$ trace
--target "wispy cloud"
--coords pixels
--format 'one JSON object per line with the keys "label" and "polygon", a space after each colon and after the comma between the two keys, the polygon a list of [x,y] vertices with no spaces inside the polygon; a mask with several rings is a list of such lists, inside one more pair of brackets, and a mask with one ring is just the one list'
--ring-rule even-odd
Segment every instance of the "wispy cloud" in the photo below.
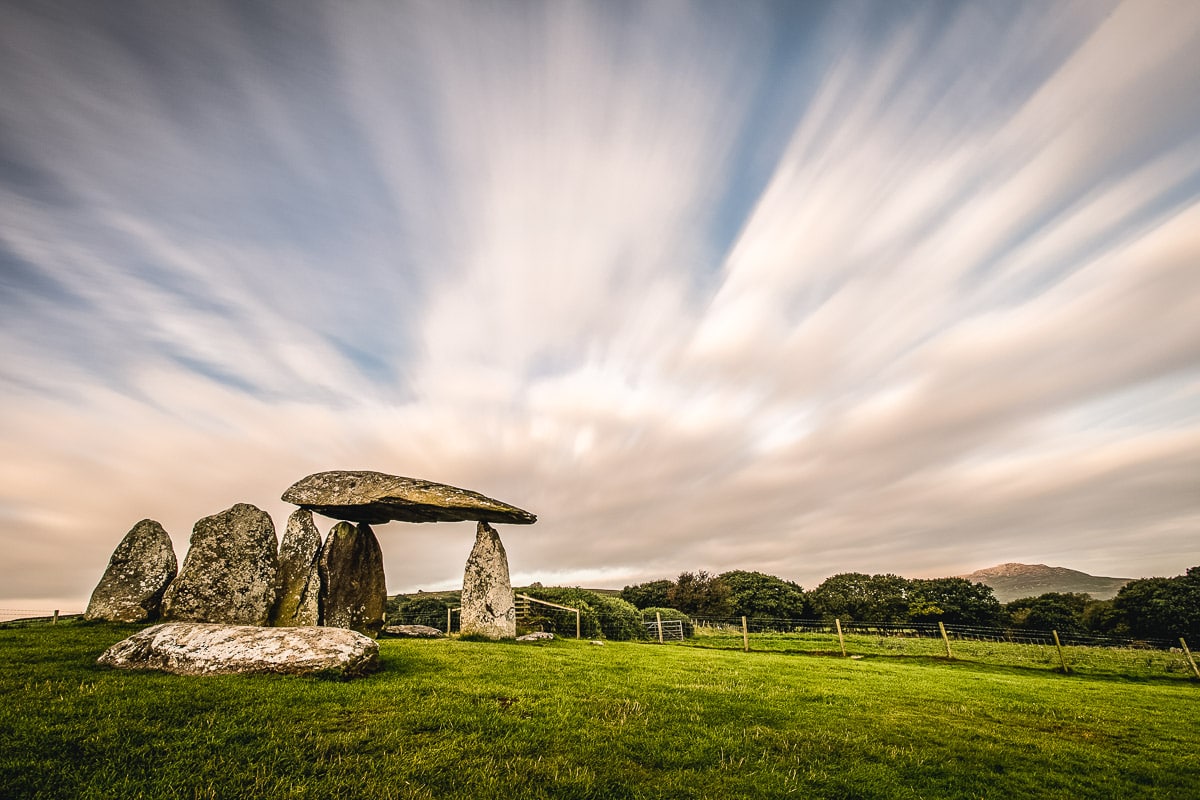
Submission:
{"label": "wispy cloud", "polygon": [[[536,511],[540,523],[505,537],[515,573],[574,583],[622,583],[694,568],[759,568],[808,583],[849,568],[943,575],[1006,560],[1043,560],[1112,575],[1175,572],[1195,562],[1200,391],[1200,60],[1200,14],[1188,3],[1065,4],[894,10],[848,6],[656,4],[448,4],[106,6],[69,2],[0,10],[0,377],[3,387],[0,535],[6,547],[5,596],[84,598],[120,536],[143,515],[161,519],[182,551],[193,521],[244,499],[285,518],[278,496],[294,479],[323,468],[372,468],[466,485]],[[395,526],[381,531],[392,589],[452,584],[471,540],[465,526]]]}

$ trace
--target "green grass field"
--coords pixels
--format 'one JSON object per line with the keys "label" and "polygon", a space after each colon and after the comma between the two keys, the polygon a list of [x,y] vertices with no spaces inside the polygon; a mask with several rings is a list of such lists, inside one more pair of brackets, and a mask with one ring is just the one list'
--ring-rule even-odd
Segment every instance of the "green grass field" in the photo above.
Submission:
{"label": "green grass field", "polygon": [[1200,684],[1180,678],[1058,674],[1049,669],[918,656],[867,655],[857,660],[790,652],[751,652],[641,643],[609,643],[602,647],[569,640],[539,644],[382,640],[382,672],[352,683],[273,676],[183,677],[109,670],[93,664],[100,651],[136,629],[122,626],[62,625],[0,630],[0,798],[543,798],[938,797],[1037,798],[1194,798],[1200,795]]}

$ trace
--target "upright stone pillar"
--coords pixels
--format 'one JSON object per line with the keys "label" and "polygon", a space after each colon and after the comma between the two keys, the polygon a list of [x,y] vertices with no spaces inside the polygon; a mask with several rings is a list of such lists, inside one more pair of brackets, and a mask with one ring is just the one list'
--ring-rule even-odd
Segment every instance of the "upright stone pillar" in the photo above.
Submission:
{"label": "upright stone pillar", "polygon": [[275,584],[275,601],[271,616],[271,625],[279,627],[320,625],[320,591],[319,558],[322,547],[321,537],[309,510],[299,509],[288,518],[285,534],[280,545]]}
{"label": "upright stone pillar", "polygon": [[239,503],[224,512],[199,520],[194,527],[188,551],[178,575],[167,588],[162,601],[162,620],[167,621],[192,621],[261,626],[267,625],[274,600],[274,583],[277,566],[277,542],[273,522],[268,514],[252,505]]}
{"label": "upright stone pillar", "polygon": [[361,522],[356,526],[348,522],[340,522],[332,528],[328,535],[320,556],[321,600],[322,626],[348,628],[375,638],[383,627],[387,600],[386,587],[381,548],[371,526]]}
{"label": "upright stone pillar", "polygon": [[482,635],[492,639],[510,639],[516,637],[516,613],[506,552],[497,532],[485,522],[479,521],[477,528],[476,542],[466,563],[461,603],[461,633]]}
{"label": "upright stone pillar", "polygon": [[131,529],[117,547],[102,578],[93,593],[85,614],[85,619],[137,623],[156,620],[159,616],[163,594],[177,573],[177,561],[169,536],[157,521],[144,518]]}

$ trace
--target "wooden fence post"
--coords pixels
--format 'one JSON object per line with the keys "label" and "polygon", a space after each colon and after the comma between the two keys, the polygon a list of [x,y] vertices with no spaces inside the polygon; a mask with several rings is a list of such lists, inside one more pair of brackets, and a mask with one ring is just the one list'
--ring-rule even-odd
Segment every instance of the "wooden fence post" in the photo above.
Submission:
{"label": "wooden fence post", "polygon": [[947,632],[942,621],[939,619],[938,624],[940,632],[945,644],[947,658],[953,660],[953,656]]}
{"label": "wooden fence post", "polygon": [[451,632],[452,622],[452,611],[451,607],[447,606],[447,622],[446,633],[448,636]]}
{"label": "wooden fence post", "polygon": [[1184,638],[1180,637],[1179,641],[1188,660],[1197,678],[1200,678],[1200,668],[1198,668],[1196,663]]}
{"label": "wooden fence post", "polygon": [[53,612],[52,624],[57,624],[59,617],[59,610],[55,609]]}
{"label": "wooden fence post", "polygon": [[1057,630],[1052,630],[1053,637],[1060,658],[1060,662],[1064,673],[1069,673],[1069,669],[1065,661],[1065,659],[1061,644]]}
{"label": "wooden fence post", "polygon": [[661,612],[656,612],[656,620],[657,624],[658,640],[660,644],[664,644],[664,637],[663,633]]}
{"label": "wooden fence post", "polygon": [[840,619],[835,619],[835,624],[838,637],[843,657],[847,656],[844,640],[842,629],[840,623]]}
{"label": "wooden fence post", "polygon": [[744,649],[745,652],[749,652],[748,629],[746,615],[741,617],[742,626]]}

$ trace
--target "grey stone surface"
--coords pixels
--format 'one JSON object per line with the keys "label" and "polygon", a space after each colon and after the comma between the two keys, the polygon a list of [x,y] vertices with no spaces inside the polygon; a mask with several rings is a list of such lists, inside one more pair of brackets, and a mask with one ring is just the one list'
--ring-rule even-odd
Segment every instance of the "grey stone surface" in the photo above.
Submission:
{"label": "grey stone surface", "polygon": [[280,545],[274,590],[275,599],[270,622],[275,626],[315,626],[320,624],[320,589],[319,558],[322,546],[321,537],[310,512],[305,509],[298,509],[290,515],[284,536]]}
{"label": "grey stone surface", "polygon": [[368,471],[330,471],[311,475],[297,482],[282,495],[283,500],[311,510],[333,519],[376,524],[392,521],[423,522],[452,521],[484,521],[498,523],[531,524],[536,522],[536,516],[524,510],[471,491],[428,481]]}
{"label": "grey stone surface", "polygon": [[351,677],[369,673],[378,668],[378,645],[369,638],[350,630],[316,627],[278,628],[186,622],[175,622],[152,626],[112,646],[99,657],[98,663],[116,668],[163,671],[183,675],[205,675],[239,673],[269,673],[304,674],[333,669]]}
{"label": "grey stone surface", "polygon": [[355,526],[348,522],[340,522],[330,530],[320,556],[319,565],[322,591],[321,596],[322,622],[325,626],[354,629],[374,638],[383,626],[387,598],[381,548],[370,526],[364,523]]}
{"label": "grey stone surface", "polygon": [[466,564],[461,602],[461,633],[465,635],[475,634],[494,639],[511,639],[516,637],[516,613],[506,553],[498,533],[485,522],[480,521],[477,526],[476,542]]}
{"label": "grey stone surface", "polygon": [[156,620],[160,614],[162,598],[168,585],[177,573],[178,564],[169,536],[158,521],[143,518],[126,534],[113,553],[106,570],[90,599],[85,615],[87,619],[135,623]]}
{"label": "grey stone surface", "polygon": [[392,636],[408,638],[440,638],[444,637],[444,633],[440,630],[431,626],[419,625],[396,625],[392,626],[387,626],[382,629],[382,633]]}
{"label": "grey stone surface", "polygon": [[162,609],[162,620],[207,622],[237,625],[266,625],[274,600],[274,584],[277,558],[275,530],[269,515],[252,505],[238,504],[228,510],[200,520],[195,524],[183,566],[164,594]]}
{"label": "grey stone surface", "polygon": [[542,631],[536,631],[517,637],[516,641],[521,642],[530,642],[546,640],[553,640],[555,637],[554,633]]}

